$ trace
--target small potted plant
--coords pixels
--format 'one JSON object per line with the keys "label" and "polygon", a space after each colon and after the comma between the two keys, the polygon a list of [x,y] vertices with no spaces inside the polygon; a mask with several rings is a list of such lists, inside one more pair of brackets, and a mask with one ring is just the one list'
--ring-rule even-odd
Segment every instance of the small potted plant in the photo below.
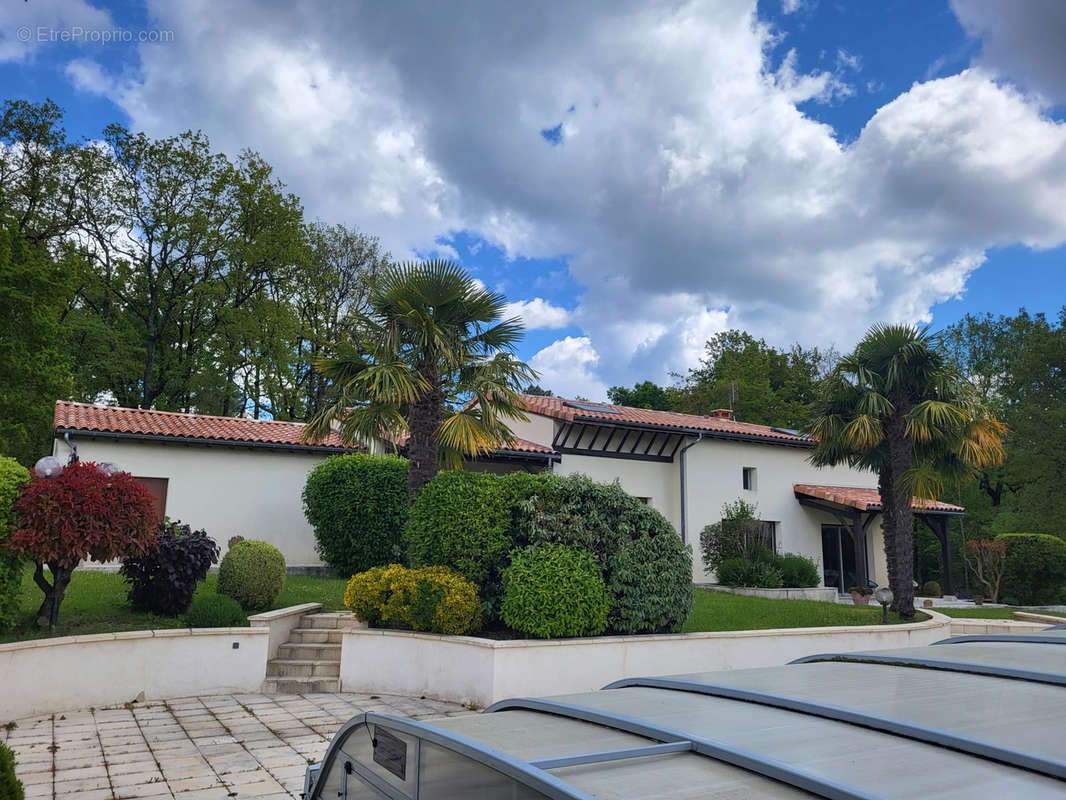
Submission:
{"label": "small potted plant", "polygon": [[979,606],[983,605],[984,601],[984,596],[978,593],[974,593],[971,598],[975,605]]}
{"label": "small potted plant", "polygon": [[855,605],[868,605],[872,594],[872,589],[866,586],[853,586],[848,590]]}

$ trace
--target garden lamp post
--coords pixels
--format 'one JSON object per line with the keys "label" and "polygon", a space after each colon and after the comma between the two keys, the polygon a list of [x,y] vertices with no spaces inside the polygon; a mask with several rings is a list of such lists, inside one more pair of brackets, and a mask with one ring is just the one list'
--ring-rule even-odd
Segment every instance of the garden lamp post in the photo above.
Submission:
{"label": "garden lamp post", "polygon": [[894,598],[892,590],[888,587],[879,587],[874,592],[874,599],[882,606],[882,624],[886,624],[888,607],[892,603]]}

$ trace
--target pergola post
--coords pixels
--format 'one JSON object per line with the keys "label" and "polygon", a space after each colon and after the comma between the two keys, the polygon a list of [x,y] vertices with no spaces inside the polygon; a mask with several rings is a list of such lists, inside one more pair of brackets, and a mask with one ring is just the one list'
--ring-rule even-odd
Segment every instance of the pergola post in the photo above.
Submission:
{"label": "pergola post", "polygon": [[866,531],[862,519],[861,511],[856,510],[852,512],[850,528],[854,543],[856,567],[856,584],[861,587],[866,587],[869,582],[867,566],[867,550]]}

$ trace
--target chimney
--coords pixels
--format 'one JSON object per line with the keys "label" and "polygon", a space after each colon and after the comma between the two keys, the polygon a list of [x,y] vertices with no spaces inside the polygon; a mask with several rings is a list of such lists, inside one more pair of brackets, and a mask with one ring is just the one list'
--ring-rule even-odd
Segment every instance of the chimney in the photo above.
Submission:
{"label": "chimney", "polygon": [[733,410],[726,408],[720,408],[712,411],[708,416],[715,418],[733,420]]}

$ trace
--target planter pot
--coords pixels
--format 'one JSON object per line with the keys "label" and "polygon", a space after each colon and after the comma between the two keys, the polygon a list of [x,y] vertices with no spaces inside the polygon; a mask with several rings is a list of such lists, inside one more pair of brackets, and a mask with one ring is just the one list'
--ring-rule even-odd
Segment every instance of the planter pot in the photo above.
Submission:
{"label": "planter pot", "polygon": [[866,595],[855,592],[851,592],[851,597],[855,605],[868,605],[871,597],[870,595]]}

